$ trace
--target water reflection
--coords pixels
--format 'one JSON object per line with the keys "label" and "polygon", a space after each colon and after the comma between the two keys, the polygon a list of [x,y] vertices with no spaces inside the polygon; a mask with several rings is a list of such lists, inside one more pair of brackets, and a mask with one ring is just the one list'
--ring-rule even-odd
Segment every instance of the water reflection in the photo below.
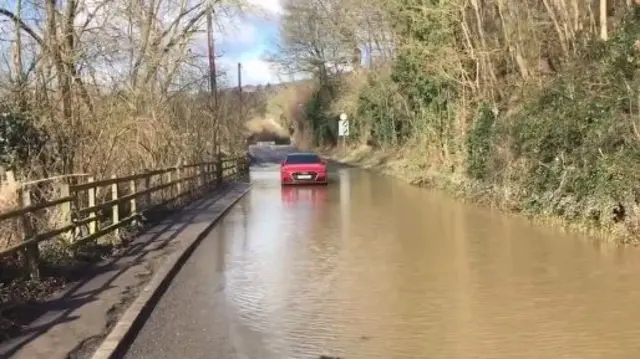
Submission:
{"label": "water reflection", "polygon": [[327,186],[319,185],[311,185],[309,186],[283,186],[281,192],[281,200],[286,205],[290,205],[304,203],[322,204],[327,202],[328,198],[328,193]]}
{"label": "water reflection", "polygon": [[[351,359],[388,358],[497,359],[526,358],[636,359],[640,352],[640,310],[637,304],[640,300],[640,254],[632,249],[624,252],[597,250],[588,242],[554,231],[533,226],[524,221],[481,208],[466,205],[436,193],[415,188],[387,178],[352,169],[337,169],[329,186],[280,187],[275,175],[271,181],[264,175],[261,188],[255,189],[235,212],[246,211],[243,219],[227,232],[229,262],[227,298],[238,313],[240,327],[249,328],[263,339],[264,351],[258,356],[250,356],[251,348],[238,348],[240,356],[265,359],[315,358],[323,354],[338,355]],[[245,247],[233,246],[233,241],[248,241]]]}
{"label": "water reflection", "polygon": [[340,237],[342,241],[348,240],[351,217],[350,214],[351,200],[350,202],[351,196],[350,190],[351,186],[351,176],[352,170],[347,168],[342,169],[338,170],[339,186],[340,200],[339,198],[340,208],[340,218],[341,222],[340,231]]}

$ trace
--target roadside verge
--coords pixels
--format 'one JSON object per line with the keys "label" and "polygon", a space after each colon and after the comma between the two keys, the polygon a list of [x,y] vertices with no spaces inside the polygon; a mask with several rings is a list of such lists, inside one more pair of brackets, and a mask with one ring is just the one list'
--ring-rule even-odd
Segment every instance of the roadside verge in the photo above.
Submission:
{"label": "roadside verge", "polygon": [[116,323],[111,331],[93,354],[92,359],[105,359],[116,358],[123,354],[129,340],[133,339],[143,323],[146,317],[152,310],[154,305],[164,292],[171,281],[198,245],[214,227],[219,220],[250,190],[251,185],[241,185],[232,190],[229,194],[214,204],[210,212],[214,215],[206,220],[210,222],[195,235],[183,239],[176,250],[170,255],[153,275],[151,279],[138,296]]}
{"label": "roadside verge", "polygon": [[[611,220],[597,221],[593,218],[571,217],[561,215],[552,208],[543,207],[535,208],[526,207],[527,202],[521,197],[522,189],[518,187],[500,186],[485,184],[480,181],[473,180],[459,172],[446,173],[412,160],[412,149],[382,150],[364,146],[344,148],[323,148],[318,151],[324,159],[341,165],[355,167],[395,178],[415,186],[439,190],[468,204],[496,208],[506,215],[523,217],[537,225],[550,226],[601,241],[623,244],[637,244],[640,226],[633,219],[626,221],[618,221],[614,219],[618,212],[624,212],[624,205],[618,203],[594,213],[605,213],[610,211]],[[628,206],[636,213],[638,206]],[[544,194],[541,194],[534,198],[542,198]]]}

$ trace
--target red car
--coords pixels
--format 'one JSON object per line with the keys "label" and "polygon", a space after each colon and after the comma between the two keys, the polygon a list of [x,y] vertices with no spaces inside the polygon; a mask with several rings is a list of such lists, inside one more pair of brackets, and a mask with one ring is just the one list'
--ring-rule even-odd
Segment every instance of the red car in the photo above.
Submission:
{"label": "red car", "polygon": [[327,184],[327,165],[316,153],[294,153],[287,155],[285,160],[281,162],[281,169],[280,174],[282,185],[293,184]]}

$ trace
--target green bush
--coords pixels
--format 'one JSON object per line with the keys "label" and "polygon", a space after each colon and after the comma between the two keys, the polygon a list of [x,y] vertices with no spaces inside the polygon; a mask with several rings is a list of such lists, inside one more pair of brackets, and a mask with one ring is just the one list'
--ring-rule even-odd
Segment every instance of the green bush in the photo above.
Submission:
{"label": "green bush", "polygon": [[492,154],[492,150],[494,147],[493,139],[494,133],[494,126],[496,118],[489,105],[485,103],[481,106],[477,116],[473,122],[472,128],[468,131],[466,140],[467,156],[467,173],[471,178],[479,180],[485,180],[488,176],[491,169],[489,165]]}
{"label": "green bush", "polygon": [[636,136],[633,123],[639,116],[636,104],[640,82],[637,74],[640,57],[634,43],[640,36],[640,25],[633,14],[621,31],[605,43],[596,41],[583,49],[579,57],[538,96],[531,99],[525,104],[524,110],[511,120],[512,151],[518,158],[526,160],[529,165],[528,172],[522,174],[522,183],[531,195],[527,202],[532,210],[538,210],[545,198],[542,194],[553,194],[553,200],[546,206],[551,206],[556,214],[565,214],[565,208],[558,205],[562,198],[571,198],[575,205],[584,209],[582,216],[592,217],[587,210],[587,203],[597,199],[602,204],[623,203],[636,194],[640,170],[640,139]]}
{"label": "green bush", "polygon": [[408,136],[407,116],[403,116],[398,103],[398,93],[397,86],[387,78],[370,77],[368,80],[368,86],[363,87],[358,95],[356,115],[358,119],[356,123],[354,136],[360,136],[367,135],[364,131],[369,131],[369,134],[374,142],[381,145],[395,145],[403,142]]}
{"label": "green bush", "polygon": [[337,119],[332,115],[330,110],[332,101],[334,100],[333,94],[336,89],[331,87],[338,86],[333,82],[316,87],[309,99],[305,104],[304,109],[305,117],[312,133],[312,137],[314,141],[314,145],[335,145],[337,142]]}
{"label": "green bush", "polygon": [[34,126],[33,121],[26,115],[6,110],[0,109],[0,165],[8,169],[21,168],[25,168],[30,160],[42,154],[42,151],[48,139],[46,133]]}

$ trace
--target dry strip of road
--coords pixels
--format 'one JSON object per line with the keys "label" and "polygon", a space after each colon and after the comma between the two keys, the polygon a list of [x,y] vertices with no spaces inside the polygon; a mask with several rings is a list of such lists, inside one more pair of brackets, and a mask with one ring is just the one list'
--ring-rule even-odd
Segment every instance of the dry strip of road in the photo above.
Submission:
{"label": "dry strip of road", "polygon": [[96,274],[89,279],[72,285],[43,305],[47,308],[42,315],[23,331],[22,335],[0,345],[0,357],[37,359],[90,358],[102,342],[94,358],[107,358],[126,337],[142,310],[151,303],[201,239],[211,230],[214,225],[250,188],[250,184],[231,184],[223,190],[214,191],[184,208],[137,238],[123,255],[96,267]]}

